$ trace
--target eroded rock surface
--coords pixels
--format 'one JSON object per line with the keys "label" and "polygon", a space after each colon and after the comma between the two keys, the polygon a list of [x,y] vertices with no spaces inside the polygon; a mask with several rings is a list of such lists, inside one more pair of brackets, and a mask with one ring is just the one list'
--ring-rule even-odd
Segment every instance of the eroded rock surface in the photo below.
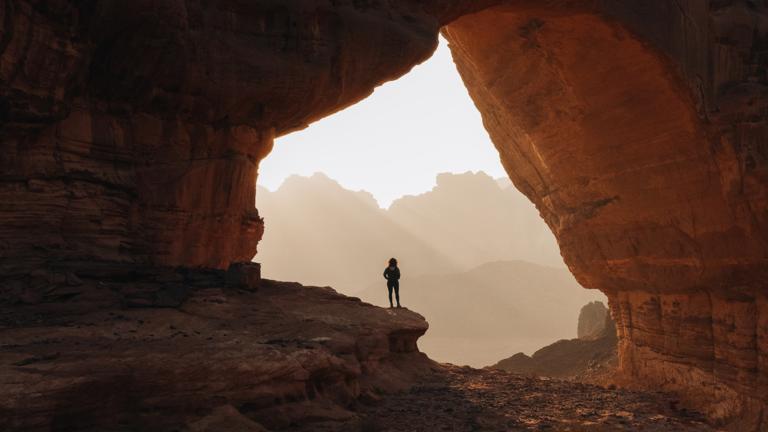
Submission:
{"label": "eroded rock surface", "polygon": [[259,161],[271,150],[273,137],[297,129],[368,96],[379,83],[399,77],[434,51],[440,25],[459,14],[480,7],[483,2],[436,0],[427,2],[289,1],[144,1],[4,0],[0,2],[0,198],[0,252],[3,274],[23,279],[30,269],[39,269],[51,261],[97,259],[158,265],[227,268],[230,263],[252,260],[264,225],[254,206],[254,191]]}
{"label": "eroded rock surface", "polygon": [[637,383],[681,391],[715,418],[740,420],[744,430],[765,428],[768,399],[768,309],[765,292],[768,270],[768,84],[767,71],[768,9],[761,3],[735,1],[683,2],[661,0],[650,2],[515,2],[463,17],[445,28],[456,62],[513,183],[535,203],[558,239],[565,261],[582,285],[607,293],[619,333],[620,370]]}
{"label": "eroded rock surface", "polygon": [[33,305],[0,308],[0,428],[5,431],[161,431],[208,432],[327,431],[542,430],[599,430],[708,431],[700,415],[682,410],[669,395],[605,389],[575,383],[529,378],[504,372],[438,365],[417,350],[416,341],[428,328],[422,316],[405,309],[381,309],[338,294],[334,290],[273,281],[247,282],[242,272],[156,270],[142,275],[145,291],[168,289],[167,280],[177,276],[186,289],[178,308],[147,308],[128,302],[119,281],[101,280],[99,289],[83,286],[93,282],[84,276],[78,289],[70,287],[70,299]]}
{"label": "eroded rock surface", "polygon": [[[260,430],[286,427],[296,422],[352,418],[351,407],[362,397],[405,388],[433,364],[417,350],[416,341],[428,328],[420,315],[404,309],[384,310],[341,295],[328,288],[304,287],[296,284],[267,281],[230,284],[222,274],[188,274],[186,298],[178,308],[124,308],[118,303],[124,291],[105,278],[95,287],[81,286],[68,301],[0,308],[0,429],[7,431],[127,430],[166,431],[186,427],[191,431]],[[167,274],[156,274],[158,279],[167,278]]]}
{"label": "eroded rock surface", "polygon": [[[0,267],[3,301],[62,304],[73,295],[61,287],[78,286],[77,269],[105,270],[105,281],[122,274],[113,264],[225,268],[252,258],[265,226],[253,205],[258,163],[271,148],[273,137],[299,128],[368,96],[376,85],[399,76],[432,53],[440,27],[465,14],[446,29],[458,65],[512,180],[537,206],[557,237],[568,266],[585,286],[607,292],[618,328],[621,371],[634,382],[680,391],[714,418],[741,420],[743,429],[766,427],[768,384],[768,172],[767,79],[768,48],[766,4],[753,1],[511,1],[476,14],[466,15],[498,1],[436,0],[415,2],[335,1],[204,1],[1,0],[0,7]],[[150,290],[139,295],[127,283],[118,288],[149,303],[176,303],[176,294]]]}

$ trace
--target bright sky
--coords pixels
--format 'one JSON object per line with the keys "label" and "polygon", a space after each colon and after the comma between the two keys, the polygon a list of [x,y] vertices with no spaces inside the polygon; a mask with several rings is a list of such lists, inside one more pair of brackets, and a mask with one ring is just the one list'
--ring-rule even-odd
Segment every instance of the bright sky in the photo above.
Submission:
{"label": "bright sky", "polygon": [[371,192],[382,207],[388,207],[393,200],[402,196],[423,193],[433,188],[437,174],[443,172],[484,171],[494,177],[507,176],[500,163],[498,154],[482,125],[481,118],[468,94],[454,65],[446,41],[441,38],[440,45],[433,57],[400,79],[379,87],[371,97],[330,117],[323,119],[306,129],[278,139],[272,152],[260,165],[259,184],[271,190],[278,188],[287,177],[294,174],[306,176],[322,171],[346,188]]}

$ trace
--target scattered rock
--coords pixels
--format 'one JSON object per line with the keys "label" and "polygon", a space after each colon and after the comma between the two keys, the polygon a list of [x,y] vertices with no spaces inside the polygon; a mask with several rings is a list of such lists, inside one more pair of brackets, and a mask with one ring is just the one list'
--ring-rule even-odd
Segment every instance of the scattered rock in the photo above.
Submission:
{"label": "scattered rock", "polygon": [[713,431],[698,413],[685,414],[668,408],[668,396],[657,393],[649,393],[626,390],[609,390],[601,387],[557,380],[532,378],[495,370],[480,370],[450,366],[442,366],[424,381],[407,392],[387,396],[374,405],[359,406],[356,419],[346,422],[329,422],[288,428],[292,432],[370,432],[429,432],[445,430],[454,432],[544,430],[561,431],[654,431],[658,432],[699,431]]}

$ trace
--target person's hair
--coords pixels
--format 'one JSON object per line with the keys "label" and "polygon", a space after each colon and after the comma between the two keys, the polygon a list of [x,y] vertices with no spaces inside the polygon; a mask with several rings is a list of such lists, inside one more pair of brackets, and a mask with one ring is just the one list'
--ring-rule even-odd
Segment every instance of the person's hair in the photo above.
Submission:
{"label": "person's hair", "polygon": [[390,260],[389,258],[389,265],[397,265],[397,260],[395,258],[391,258]]}

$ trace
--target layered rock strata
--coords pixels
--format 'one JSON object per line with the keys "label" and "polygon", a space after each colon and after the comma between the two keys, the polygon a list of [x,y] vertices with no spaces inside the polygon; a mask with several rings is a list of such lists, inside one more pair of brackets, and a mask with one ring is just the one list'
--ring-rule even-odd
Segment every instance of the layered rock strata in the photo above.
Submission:
{"label": "layered rock strata", "polygon": [[4,274],[22,275],[51,261],[94,259],[166,266],[195,266],[223,268],[234,262],[251,261],[264,226],[254,204],[254,188],[259,162],[270,151],[274,137],[299,128],[368,96],[376,85],[401,75],[433,53],[441,23],[478,6],[483,2],[434,1],[393,5],[370,2],[272,2],[138,1],[132,2],[7,0],[0,2],[0,250]]}
{"label": "layered rock strata", "polygon": [[[743,429],[766,427],[768,308],[764,290],[768,279],[768,127],[766,5],[752,1],[468,1],[435,0],[416,2],[336,1],[199,1],[4,0],[0,2],[0,263],[5,302],[60,302],[69,295],[60,287],[78,283],[75,269],[129,267],[128,276],[145,266],[227,267],[252,258],[264,226],[252,202],[258,163],[271,148],[273,139],[365,98],[377,84],[400,76],[432,53],[439,28],[457,18],[446,29],[460,71],[515,185],[534,202],[558,238],[567,263],[582,284],[608,293],[619,334],[620,367],[631,380],[683,392],[715,418],[743,420]],[[147,294],[149,303],[173,301]],[[472,15],[492,3],[505,4]]]}
{"label": "layered rock strata", "polygon": [[768,84],[766,76],[768,24],[765,7],[749,2],[655,2],[597,2],[593,4],[516,2],[460,18],[445,29],[457,64],[514,184],[533,201],[557,237],[566,263],[583,285],[607,293],[619,333],[620,370],[634,382],[680,391],[715,419],[739,419],[744,430],[765,428],[768,385],[768,310],[765,293],[768,270]]}
{"label": "layered rock strata", "polygon": [[[422,316],[403,309],[388,311],[336,294],[333,290],[242,278],[249,272],[179,271],[154,269],[128,282],[101,277],[98,281],[83,276],[80,285],[69,288],[69,299],[33,305],[0,308],[0,429],[5,431],[130,430],[233,430],[209,425],[236,422],[252,426],[281,429],[291,424],[325,420],[344,420],[354,416],[349,410],[360,398],[378,398],[378,392],[402,389],[433,364],[417,350],[416,341],[428,328]],[[158,296],[175,280],[186,290],[176,308],[126,307],[124,292],[143,285],[145,297],[152,287]],[[134,296],[129,306],[147,306]],[[89,284],[108,285],[97,289]]]}
{"label": "layered rock strata", "polygon": [[259,273],[239,263],[252,260],[265,225],[254,206],[258,163],[270,151],[274,137],[299,128],[368,96],[376,85],[401,75],[433,53],[441,23],[478,6],[480,2],[438,1],[390,4],[352,1],[76,1],[0,0],[0,300],[2,321],[0,355],[0,427],[4,430],[167,430],[187,424],[194,431],[225,424],[255,430],[319,418],[346,418],[348,406],[371,391],[402,386],[429,361],[416,351],[416,339],[427,329],[423,318],[403,310],[393,314],[319,289],[264,283],[252,294]]}

